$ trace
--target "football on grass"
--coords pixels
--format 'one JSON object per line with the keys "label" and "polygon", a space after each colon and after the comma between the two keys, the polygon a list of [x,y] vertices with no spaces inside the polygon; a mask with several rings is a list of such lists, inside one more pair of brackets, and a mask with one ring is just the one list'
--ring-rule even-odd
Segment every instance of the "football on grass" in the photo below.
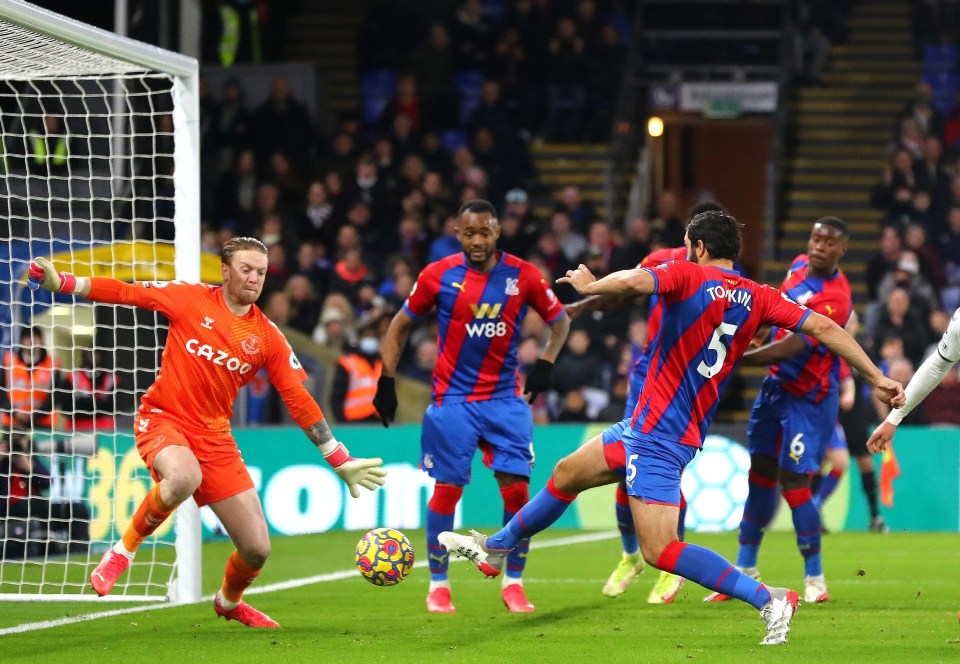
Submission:
{"label": "football on grass", "polygon": [[360,574],[372,584],[380,586],[390,586],[395,585],[405,578],[414,565],[414,551],[408,539],[401,531],[390,528],[377,528],[366,533],[356,546],[355,562]]}

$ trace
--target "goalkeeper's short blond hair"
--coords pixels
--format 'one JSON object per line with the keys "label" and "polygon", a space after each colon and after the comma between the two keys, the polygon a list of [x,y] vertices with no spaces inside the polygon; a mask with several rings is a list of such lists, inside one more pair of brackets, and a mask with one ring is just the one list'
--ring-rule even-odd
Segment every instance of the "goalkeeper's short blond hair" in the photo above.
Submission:
{"label": "goalkeeper's short blond hair", "polygon": [[258,251],[264,254],[268,254],[268,250],[266,246],[261,240],[251,237],[233,237],[224,243],[221,250],[221,264],[228,265],[232,262],[233,257],[238,251],[249,250]]}

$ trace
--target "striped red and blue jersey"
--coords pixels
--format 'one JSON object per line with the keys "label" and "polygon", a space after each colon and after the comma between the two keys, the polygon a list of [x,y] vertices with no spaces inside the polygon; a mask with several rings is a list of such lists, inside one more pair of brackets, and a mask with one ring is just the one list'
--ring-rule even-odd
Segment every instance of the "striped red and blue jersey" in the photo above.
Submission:
{"label": "striped red and blue jersey", "polygon": [[[629,387],[625,417],[630,416],[635,408],[643,383],[649,363],[650,350],[656,345],[662,314],[662,301],[659,295],[654,294],[650,295],[647,323],[647,340],[642,348],[632,347],[631,368],[629,375]],[[687,260],[687,248],[682,246],[677,248],[659,249],[652,252],[645,257],[637,267],[641,268],[650,268],[673,260]]]}
{"label": "striped red and blue jersey", "polygon": [[[769,372],[771,378],[780,382],[783,389],[791,395],[810,399],[817,403],[830,393],[839,390],[840,374],[839,358],[812,337],[803,335],[807,347],[800,355],[771,366]],[[839,270],[825,278],[808,275],[809,261],[807,254],[801,254],[794,259],[779,289],[793,300],[843,326],[847,323],[852,309],[851,290],[846,276]],[[772,332],[772,340],[776,341],[788,335],[788,330],[778,329]]]}
{"label": "striped red and blue jersey", "polygon": [[438,321],[438,359],[432,378],[432,398],[434,404],[470,402],[520,395],[517,352],[522,322],[530,306],[551,326],[563,315],[563,307],[537,268],[515,256],[500,251],[495,267],[485,273],[470,266],[462,252],[427,265],[420,274],[402,309],[415,320],[429,314],[436,306]]}
{"label": "striped red and blue jersey", "polygon": [[778,290],[752,281],[733,271],[682,261],[672,261],[648,270],[655,280],[654,292],[661,296],[664,306],[657,345],[652,349],[644,386],[630,425],[635,431],[653,436],[660,440],[700,447],[717,407],[719,396],[726,384],[736,363],[747,349],[759,325],[770,325],[793,330],[799,328],[810,313],[807,308],[790,300]]}

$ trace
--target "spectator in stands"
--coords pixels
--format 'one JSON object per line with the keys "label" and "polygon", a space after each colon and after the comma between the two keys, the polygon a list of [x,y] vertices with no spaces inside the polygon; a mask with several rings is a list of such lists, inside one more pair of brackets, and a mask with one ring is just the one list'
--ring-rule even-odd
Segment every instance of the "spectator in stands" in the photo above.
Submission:
{"label": "spectator in stands", "polygon": [[458,93],[453,81],[454,63],[454,55],[450,43],[449,31],[443,23],[437,22],[429,26],[428,39],[411,53],[408,64],[410,70],[415,77],[422,96],[420,107],[423,127],[442,130],[456,126],[458,119]]}
{"label": "spectator in stands", "polygon": [[575,142],[580,138],[587,97],[586,79],[588,75],[584,41],[577,31],[575,22],[571,18],[563,17],[557,23],[555,33],[548,46],[545,67],[545,106],[546,116],[540,137],[548,141]]}
{"label": "spectator in stands", "polygon": [[216,196],[216,227],[240,230],[254,218],[258,188],[255,156],[251,150],[243,150],[238,154],[234,168],[223,176],[218,184]]}
{"label": "spectator in stands", "polygon": [[330,282],[330,290],[344,295],[353,305],[359,301],[359,290],[362,283],[370,276],[370,271],[362,260],[362,253],[360,249],[347,249],[341,259],[335,263],[334,270]]}
{"label": "spectator in stands", "polygon": [[924,352],[932,337],[926,321],[919,309],[911,308],[910,295],[905,289],[897,287],[889,293],[879,317],[873,336],[873,348],[879,348],[883,340],[893,336],[902,339],[904,356],[915,365],[922,361]]}
{"label": "spectator in stands", "polygon": [[939,301],[933,288],[924,275],[920,273],[919,259],[915,253],[908,249],[904,249],[901,253],[896,267],[892,273],[886,275],[881,281],[877,288],[878,298],[883,303],[891,292],[898,287],[907,293],[911,309],[917,312],[920,319],[925,321],[932,310],[939,308]]}
{"label": "spectator in stands", "polygon": [[944,375],[943,379],[923,401],[923,414],[928,424],[934,425],[939,424],[960,425],[960,379],[957,368],[951,367]]}
{"label": "spectator in stands", "polygon": [[586,129],[586,140],[599,143],[609,141],[614,109],[622,81],[624,64],[626,60],[626,50],[621,41],[620,30],[611,23],[606,23],[601,29],[598,40],[588,48],[588,61],[590,66],[589,89],[588,95],[590,112]]}
{"label": "spectator in stands", "polygon": [[510,186],[516,182],[516,168],[511,164],[512,156],[501,145],[495,137],[494,133],[488,127],[478,127],[472,135],[471,147],[477,164],[486,174],[488,197],[495,200],[501,200]]}
{"label": "spectator in stands", "polygon": [[365,154],[357,160],[353,178],[347,183],[344,195],[350,207],[359,201],[369,208],[369,212],[378,220],[387,220],[394,209],[393,194],[388,188],[388,184],[380,175],[375,161],[371,154]]}
{"label": "spectator in stands", "polygon": [[532,134],[537,124],[534,114],[540,97],[527,47],[522,43],[520,33],[516,28],[507,27],[503,32],[495,48],[494,57],[489,70],[494,78],[501,86],[501,96],[504,110],[513,121],[516,128],[524,131],[527,136]]}
{"label": "spectator in stands", "polygon": [[586,234],[589,227],[596,217],[595,209],[592,203],[584,199],[578,187],[570,185],[563,188],[554,210],[563,211],[568,215],[571,221],[573,230],[581,234]]}
{"label": "spectator in stands", "polygon": [[814,22],[808,21],[802,21],[793,41],[793,59],[798,82],[802,85],[816,85],[820,83],[828,59],[831,46],[830,38],[824,31],[822,26]]}
{"label": "spectator in stands", "polygon": [[527,256],[536,242],[536,235],[525,232],[520,219],[517,215],[511,213],[501,214],[500,225],[500,236],[498,240],[498,248],[502,251],[516,256],[523,257]]}
{"label": "spectator in stands", "polygon": [[925,276],[935,291],[939,293],[946,285],[946,273],[942,257],[939,250],[927,241],[927,229],[922,223],[910,223],[907,227],[904,234],[904,242],[905,248],[911,250],[917,255],[921,273]]}
{"label": "spectator in stands", "polygon": [[282,291],[289,301],[290,309],[290,314],[287,325],[307,335],[312,333],[318,321],[320,314],[320,303],[319,298],[308,276],[301,274],[292,274],[288,280]]}
{"label": "spectator in stands", "polygon": [[893,226],[887,225],[882,228],[879,243],[879,250],[869,257],[866,267],[866,281],[868,298],[872,301],[878,300],[877,290],[880,283],[886,275],[893,272],[896,268],[902,248],[902,240],[899,230]]}
{"label": "spectator in stands", "polygon": [[635,268],[650,251],[650,246],[652,229],[648,220],[643,217],[636,217],[627,224],[627,236],[625,242],[616,250],[611,258],[611,271]]}
{"label": "spectator in stands", "polygon": [[288,326],[293,312],[290,300],[286,293],[282,290],[275,290],[264,297],[265,303],[263,309],[265,315],[277,326]]}
{"label": "spectator in stands", "polygon": [[368,266],[379,265],[385,257],[388,241],[386,234],[391,226],[384,221],[395,217],[383,211],[379,214],[365,202],[357,199],[350,207],[347,212],[347,226],[352,227],[356,231]]}
{"label": "spectator in stands", "polygon": [[306,196],[306,205],[298,229],[298,236],[301,242],[322,242],[328,244],[333,240],[339,221],[336,217],[336,210],[330,202],[323,182],[314,179],[309,185]]}
{"label": "spectator in stands", "polygon": [[438,348],[435,340],[431,339],[424,339],[416,346],[415,351],[411,360],[401,365],[397,372],[407,377],[426,384],[430,383],[436,365]]}
{"label": "spectator in stands", "polygon": [[[272,215],[280,216],[280,223],[282,228],[286,226],[285,222],[286,210],[281,206],[280,192],[277,186],[271,182],[263,182],[257,186],[253,207],[242,220],[236,232],[243,234],[260,236],[258,231],[267,224],[267,219]],[[290,236],[285,234],[283,240],[290,240]]]}
{"label": "spectator in stands", "polygon": [[899,128],[899,132],[895,138],[894,149],[906,149],[910,155],[911,160],[923,159],[923,143],[925,136],[918,122],[911,117],[904,117],[900,119]]}
{"label": "spectator in stands", "polygon": [[68,134],[61,116],[48,111],[42,117],[39,122],[28,127],[24,137],[27,172],[39,175],[52,175],[61,176],[67,174],[69,169],[69,162],[72,152]]}
{"label": "spectator in stands", "polygon": [[[262,295],[265,298],[274,292],[282,290],[289,277],[290,273],[287,264],[287,253],[284,243],[277,241],[268,245],[268,262]],[[268,218],[268,225],[264,228],[272,228],[278,217],[272,216]],[[267,237],[277,237],[268,233]]]}
{"label": "spectator in stands", "polygon": [[107,432],[115,430],[116,395],[119,379],[116,373],[105,366],[101,352],[96,349],[80,349],[78,362],[72,370],[63,372],[63,390],[58,391],[56,399],[58,410],[68,415],[68,427],[75,433]]}
{"label": "spectator in stands", "polygon": [[302,175],[310,172],[310,165],[313,157],[314,133],[313,124],[306,106],[293,97],[288,80],[282,76],[273,79],[270,97],[256,110],[251,133],[259,164],[267,164],[272,153],[278,150],[287,156],[297,173]]}
{"label": "spectator in stands", "polygon": [[566,211],[558,210],[551,215],[550,229],[558,242],[565,258],[568,263],[576,264],[587,247],[586,239],[579,233],[574,230],[570,216]]}
{"label": "spectator in stands", "polygon": [[52,358],[45,346],[41,330],[36,327],[26,327],[21,330],[16,348],[5,353],[0,371],[0,421],[6,430],[17,432],[29,432],[39,429],[52,430],[58,419],[54,409],[53,394],[57,386],[60,363]]}
{"label": "spectator in stands", "polygon": [[556,418],[556,422],[561,423],[571,422],[572,423],[589,421],[589,417],[587,411],[588,404],[581,390],[577,389],[570,389],[562,393],[561,408]]}
{"label": "spectator in stands", "polygon": [[235,162],[240,151],[247,149],[250,144],[251,115],[245,106],[244,93],[239,80],[231,78],[224,83],[222,97],[216,109],[216,116],[212,119],[213,127],[212,131],[216,134],[218,151],[216,157],[218,174],[228,172]]}
{"label": "spectator in stands", "polygon": [[428,169],[432,172],[438,173],[446,185],[452,183],[454,168],[450,153],[444,148],[439,135],[436,131],[427,131],[422,136],[418,154],[426,163]]}
{"label": "spectator in stands", "polygon": [[455,69],[460,70],[483,70],[490,59],[493,43],[494,31],[483,15],[483,9],[481,0],[461,0],[459,9],[455,12],[452,28],[451,40],[453,44]]}
{"label": "spectator in stands", "polygon": [[270,180],[275,183],[280,193],[281,199],[287,201],[298,201],[303,199],[306,189],[304,182],[300,174],[293,169],[288,158],[283,152],[277,151],[272,154],[270,159],[269,176]]}
{"label": "spectator in stands", "polygon": [[38,497],[49,490],[51,482],[50,470],[37,455],[33,454],[29,437],[19,432],[3,432],[0,436],[0,519],[0,547],[0,559],[11,560],[23,560],[29,553],[28,541],[35,538],[30,529],[29,518],[38,512],[31,503],[31,497]]}
{"label": "spectator in stands", "polygon": [[901,118],[908,118],[914,121],[922,134],[928,137],[939,137],[943,135],[944,127],[944,118],[940,111],[932,105],[932,88],[927,82],[921,81],[917,84],[915,98],[908,102],[901,114]]}
{"label": "spectator in stands", "polygon": [[555,364],[553,376],[553,386],[561,394],[584,387],[603,388],[604,384],[600,365],[597,354],[591,351],[591,342],[588,333],[583,329],[571,330],[564,348]]}
{"label": "spectator in stands", "polygon": [[330,274],[332,266],[326,255],[326,245],[322,243],[316,243],[304,240],[297,249],[296,262],[293,274],[305,276],[309,281],[313,291],[319,300],[327,293]]}
{"label": "spectator in stands", "polygon": [[378,422],[379,417],[373,405],[373,400],[383,364],[380,358],[379,319],[374,318],[362,323],[357,329],[358,337],[356,346],[349,349],[338,361],[331,390],[330,401],[334,416],[338,422],[351,423]]}
{"label": "spectator in stands", "polygon": [[432,263],[442,258],[456,253],[462,249],[456,233],[456,223],[457,219],[455,215],[451,214],[446,216],[444,220],[442,233],[431,243],[428,254],[427,262]]}
{"label": "spectator in stands", "polygon": [[319,167],[321,173],[337,173],[342,180],[350,177],[353,173],[358,155],[354,135],[346,131],[340,130],[332,138],[329,148],[320,160]]}
{"label": "spectator in stands", "polygon": [[679,205],[677,195],[671,191],[662,191],[657,202],[657,217],[651,222],[654,232],[665,247],[678,247],[684,244],[685,228],[685,221],[678,215]]}
{"label": "spectator in stands", "polygon": [[343,294],[334,292],[327,296],[323,303],[319,322],[313,333],[313,340],[317,343],[339,352],[354,341],[353,319],[353,307]]}
{"label": "spectator in stands", "polygon": [[603,259],[608,268],[604,272],[605,275],[609,269],[609,263],[617,247],[614,241],[609,224],[605,221],[601,219],[595,219],[589,226],[587,237],[587,242],[590,250],[596,250]]}
{"label": "spectator in stands", "polygon": [[938,135],[926,136],[924,141],[923,158],[914,163],[914,181],[918,190],[929,192],[935,207],[941,202],[948,192],[950,184],[950,174],[945,167],[942,160],[943,156],[943,149],[941,140]]}
{"label": "spectator in stands", "polygon": [[424,265],[428,249],[428,238],[420,220],[415,215],[404,215],[401,219],[397,231],[397,249],[410,258],[418,265]]}
{"label": "spectator in stands", "polygon": [[412,133],[419,133],[422,128],[421,98],[418,92],[417,78],[412,74],[403,74],[398,79],[394,95],[385,107],[381,115],[380,124],[383,128],[389,129],[398,115],[404,115],[409,119]]}
{"label": "spectator in stands", "polygon": [[898,148],[894,152],[889,165],[882,171],[880,181],[874,188],[871,195],[871,206],[885,211],[888,217],[894,217],[909,216],[912,197],[916,187],[916,182],[913,167],[913,158],[910,151],[904,148]]}
{"label": "spectator in stands", "polygon": [[938,248],[944,260],[945,269],[947,280],[947,285],[941,293],[942,304],[946,310],[953,311],[960,306],[960,207],[955,206],[948,209],[946,217],[946,228],[940,236]]}

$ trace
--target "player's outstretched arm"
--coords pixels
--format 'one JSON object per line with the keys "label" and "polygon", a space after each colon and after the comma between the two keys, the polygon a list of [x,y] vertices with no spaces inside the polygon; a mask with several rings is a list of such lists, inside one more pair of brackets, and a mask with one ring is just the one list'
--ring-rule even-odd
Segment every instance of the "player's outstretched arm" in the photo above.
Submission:
{"label": "player's outstretched arm", "polygon": [[396,395],[395,378],[396,368],[402,351],[405,346],[414,321],[402,308],[394,317],[381,343],[381,349],[382,369],[373,403],[376,410],[384,427],[389,427],[389,423],[395,419],[398,404]]}
{"label": "player's outstretched arm", "polygon": [[905,400],[903,388],[899,383],[884,376],[881,370],[875,366],[854,338],[830,319],[815,312],[810,312],[799,331],[816,338],[835,354],[846,359],[849,364],[860,372],[863,377],[875,390],[880,400],[894,408],[902,406]]}
{"label": "player's outstretched arm", "polygon": [[806,343],[801,335],[791,334],[780,340],[747,352],[742,357],[741,363],[748,366],[769,366],[797,356],[807,348]]}
{"label": "player's outstretched arm", "polygon": [[28,284],[33,291],[39,288],[53,292],[76,295],[85,297],[90,293],[91,283],[89,278],[76,276],[67,272],[58,272],[50,261],[39,256],[31,263],[28,273]]}
{"label": "player's outstretched arm", "polygon": [[623,270],[612,273],[598,280],[585,265],[581,264],[577,269],[567,271],[566,276],[557,279],[557,283],[570,283],[578,293],[585,295],[616,295],[627,296],[648,294],[653,293],[657,282],[647,269],[636,269]]}
{"label": "player's outstretched arm", "polygon": [[341,442],[337,441],[325,420],[321,420],[314,425],[304,429],[305,433],[318,448],[332,468],[347,485],[351,496],[357,499],[360,495],[359,486],[372,491],[379,486],[383,486],[387,472],[382,466],[383,462],[382,458],[355,458],[351,457],[348,450]]}

